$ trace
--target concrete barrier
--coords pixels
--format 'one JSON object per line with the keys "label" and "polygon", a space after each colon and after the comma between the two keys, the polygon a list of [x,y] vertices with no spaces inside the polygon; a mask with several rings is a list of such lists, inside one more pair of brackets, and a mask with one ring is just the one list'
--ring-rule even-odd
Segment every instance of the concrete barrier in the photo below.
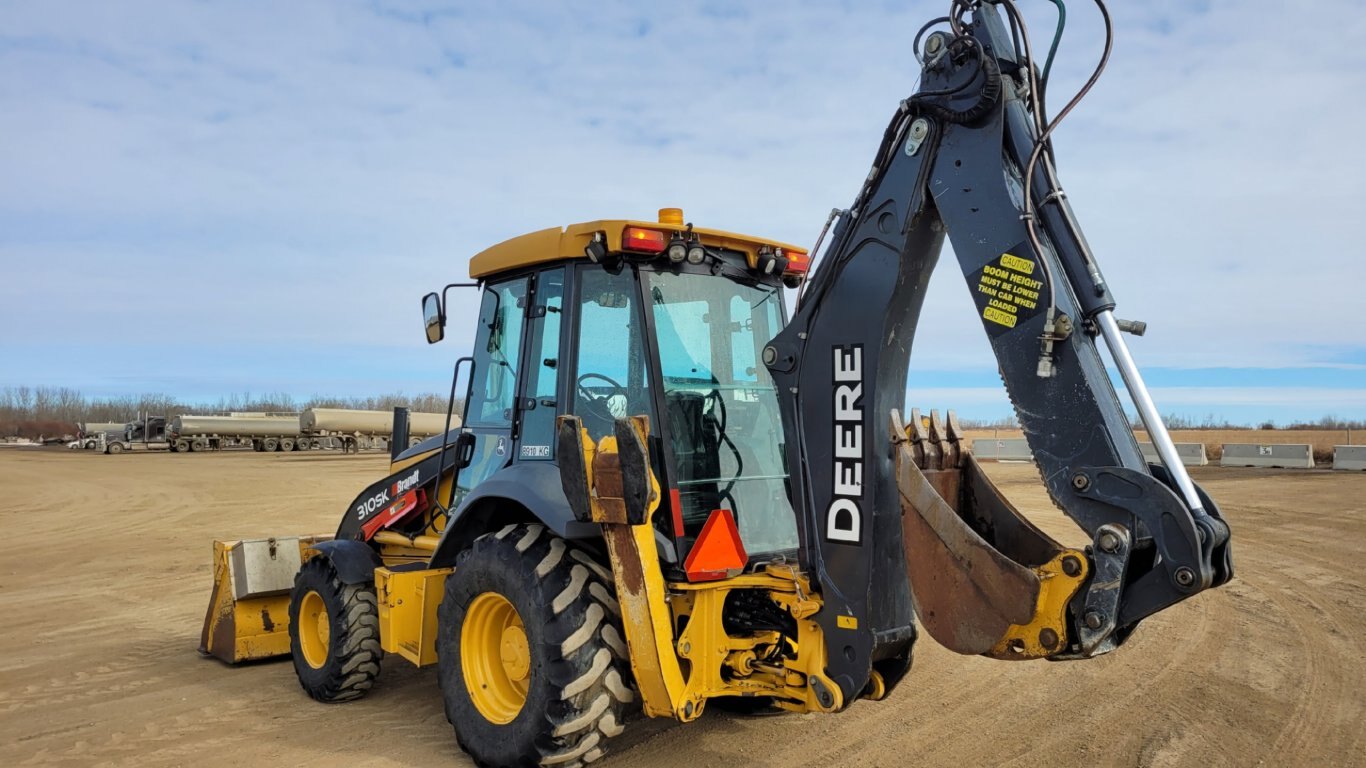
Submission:
{"label": "concrete barrier", "polygon": [[1313,468],[1314,464],[1311,446],[1307,444],[1224,444],[1220,465],[1227,467],[1270,467],[1293,468]]}
{"label": "concrete barrier", "polygon": [[[1207,454],[1203,443],[1173,443],[1184,466],[1204,466],[1208,464]],[[1162,463],[1154,445],[1150,442],[1139,442],[1143,456],[1150,463]]]}
{"label": "concrete barrier", "polygon": [[1366,445],[1340,445],[1334,447],[1333,470],[1355,470],[1366,471]]}
{"label": "concrete barrier", "polygon": [[1033,456],[1027,442],[1024,438],[1004,438],[996,439],[978,438],[972,440],[971,451],[976,458],[985,460],[1026,461],[1033,461]]}

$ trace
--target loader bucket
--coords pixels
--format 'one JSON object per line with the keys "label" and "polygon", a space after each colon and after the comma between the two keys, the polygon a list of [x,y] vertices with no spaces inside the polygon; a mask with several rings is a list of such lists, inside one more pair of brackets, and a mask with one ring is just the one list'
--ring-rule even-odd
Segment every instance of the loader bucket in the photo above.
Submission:
{"label": "loader bucket", "polygon": [[308,548],[332,536],[300,536],[249,540],[214,541],[213,588],[202,631],[199,649],[201,654],[216,657],[230,664],[290,654],[289,621],[289,593]]}
{"label": "loader bucket", "polygon": [[943,433],[935,414],[927,431],[916,412],[907,426],[911,436],[897,446],[896,467],[909,581],[919,621],[935,640],[954,652],[1008,659],[1041,658],[1063,652],[1067,646],[1066,605],[1085,580],[1088,568],[1084,553],[1063,547],[1019,514],[983,472],[971,454],[958,447],[956,424]]}

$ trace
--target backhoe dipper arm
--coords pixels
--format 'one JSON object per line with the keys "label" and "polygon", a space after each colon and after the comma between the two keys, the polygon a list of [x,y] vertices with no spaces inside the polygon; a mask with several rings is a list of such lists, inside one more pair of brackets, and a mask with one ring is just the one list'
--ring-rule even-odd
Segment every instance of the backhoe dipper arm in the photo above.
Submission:
{"label": "backhoe dipper arm", "polygon": [[[882,663],[905,653],[914,636],[912,606],[935,639],[959,652],[1062,658],[1091,656],[1115,648],[1142,618],[1231,577],[1227,530],[1213,502],[1191,482],[1175,453],[1119,335],[1113,301],[1057,183],[1047,147],[1036,151],[1041,122],[1028,99],[1032,67],[1018,54],[995,2],[955,3],[951,30],[926,38],[921,92],[899,104],[862,192],[836,224],[831,245],[806,286],[793,320],[764,352],[780,393],[792,498],[799,515],[802,561],[821,591],[824,607],[818,617],[830,648],[826,671],[851,702],[877,670],[893,686],[899,675]],[[912,344],[926,288],[947,232],[1035,460],[1054,502],[1092,538],[1094,548],[1068,551],[1019,518],[963,452],[936,433],[929,436],[947,449],[916,453],[916,463],[898,420],[887,418],[903,406]],[[1097,335],[1104,337],[1167,466],[1145,462],[1097,348]],[[1039,584],[1052,577],[1073,579],[1054,624],[1040,623],[1045,604]],[[1026,642],[1004,640],[1004,626],[1017,633],[1044,626]],[[957,577],[928,571],[925,563],[955,563]],[[1032,157],[1034,162],[1029,205],[1023,190]],[[951,482],[925,478],[952,471]]]}

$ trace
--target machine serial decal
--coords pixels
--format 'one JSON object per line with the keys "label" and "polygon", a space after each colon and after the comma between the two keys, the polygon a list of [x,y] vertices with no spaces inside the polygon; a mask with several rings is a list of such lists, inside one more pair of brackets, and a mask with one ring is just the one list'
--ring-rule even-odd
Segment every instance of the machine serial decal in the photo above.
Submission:
{"label": "machine serial decal", "polygon": [[862,359],[862,344],[834,346],[833,387],[834,408],[833,429],[833,449],[834,465],[833,498],[826,514],[825,534],[828,541],[861,546],[861,532],[862,512],[860,505],[863,493],[862,485],[864,460],[863,441],[864,416],[862,400],[863,388]]}
{"label": "machine serial decal", "polygon": [[384,488],[356,506],[357,519],[364,521],[366,517],[382,509],[390,500],[390,488]]}

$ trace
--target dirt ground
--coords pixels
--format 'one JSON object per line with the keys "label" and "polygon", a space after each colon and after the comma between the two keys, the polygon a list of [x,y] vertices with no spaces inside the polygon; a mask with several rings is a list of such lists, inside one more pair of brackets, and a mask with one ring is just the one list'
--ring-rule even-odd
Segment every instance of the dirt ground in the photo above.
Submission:
{"label": "dirt ground", "polygon": [[[6,448],[0,456],[0,765],[255,765],[468,766],[445,721],[433,673],[391,658],[371,695],[348,705],[317,705],[300,692],[288,660],[232,668],[197,655],[196,646],[209,591],[212,539],[330,531],[352,495],[382,472],[384,456],[220,454],[99,456],[66,451]],[[954,656],[923,639],[911,677],[886,702],[858,702],[844,715],[746,718],[710,711],[695,725],[637,722],[603,766],[857,765],[862,766],[1092,765],[1135,766],[1366,765],[1366,574],[1366,472],[1196,469],[1195,476],[1222,505],[1235,534],[1236,581],[1151,618],[1120,652],[1084,663],[1012,663]],[[1003,464],[990,469],[1011,495],[1056,535],[1070,525],[1048,507],[1031,465]]]}

